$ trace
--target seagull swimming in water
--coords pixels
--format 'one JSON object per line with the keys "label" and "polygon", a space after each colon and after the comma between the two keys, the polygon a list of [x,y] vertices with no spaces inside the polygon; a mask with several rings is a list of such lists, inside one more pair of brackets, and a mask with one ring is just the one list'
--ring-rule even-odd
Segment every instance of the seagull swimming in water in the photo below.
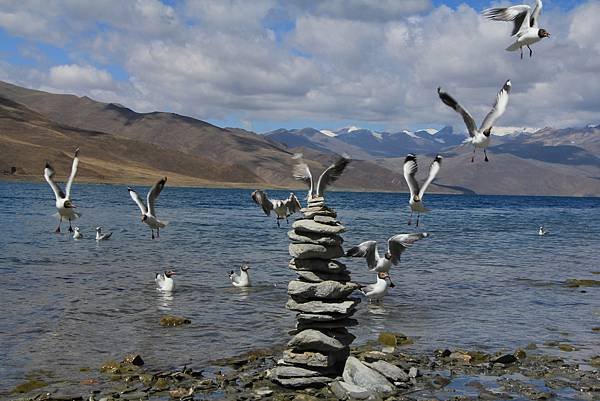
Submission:
{"label": "seagull swimming in water", "polygon": [[491,110],[486,116],[478,130],[475,121],[469,112],[465,109],[452,97],[438,87],[438,94],[442,102],[453,109],[462,116],[468,130],[469,136],[464,143],[471,143],[474,147],[471,162],[474,162],[475,152],[477,148],[483,148],[486,162],[489,161],[487,154],[486,149],[490,144],[491,140],[491,133],[493,126],[498,118],[505,112],[508,103],[511,86],[511,81],[507,80],[497,95],[495,103]]}
{"label": "seagull swimming in water", "polygon": [[176,275],[175,271],[171,270],[167,270],[162,273],[157,273],[155,277],[155,282],[157,286],[157,289],[166,292],[171,292],[175,289],[175,285],[172,276]]}
{"label": "seagull swimming in water", "polygon": [[550,231],[546,229],[542,226],[540,226],[538,231],[538,235],[540,236],[544,236],[550,233]]}
{"label": "seagull swimming in water", "polygon": [[279,220],[284,219],[289,223],[288,218],[291,215],[301,210],[301,205],[294,193],[290,193],[289,199],[281,200],[271,200],[268,198],[266,193],[261,190],[256,190],[250,195],[256,204],[260,205],[267,216],[270,216],[272,210],[275,212],[278,228],[280,224]]}
{"label": "seagull swimming in water", "polygon": [[159,237],[159,229],[165,227],[168,223],[159,220],[156,216],[155,206],[156,200],[163,189],[168,177],[164,177],[155,184],[149,191],[147,195],[147,208],[146,206],[139,196],[136,191],[129,187],[128,190],[131,197],[136,203],[140,209],[142,214],[142,219],[140,220],[151,228],[152,235],[152,239],[155,239],[154,230],[156,230],[156,237]]}
{"label": "seagull swimming in water", "polygon": [[61,225],[63,219],[67,219],[69,222],[69,232],[73,232],[71,221],[81,216],[81,214],[74,211],[76,207],[71,200],[71,188],[76,174],[79,161],[78,155],[79,153],[79,147],[75,151],[70,175],[65,188],[65,193],[53,179],[55,171],[47,161],[44,171],[44,177],[54,192],[56,200],[55,205],[58,211],[59,223],[55,231],[56,233],[60,233]]}
{"label": "seagull swimming in water", "polygon": [[418,169],[416,156],[413,154],[409,154],[405,159],[403,169],[404,177],[409,188],[410,194],[409,205],[411,210],[411,214],[407,225],[412,225],[412,216],[415,211],[417,214],[416,228],[419,226],[420,213],[425,213],[430,211],[424,205],[422,201],[425,191],[438,174],[441,166],[442,156],[437,154],[430,166],[428,177],[420,188],[415,176]]}
{"label": "seagull swimming in water", "polygon": [[342,156],[326,169],[322,173],[315,184],[314,178],[307,164],[302,159],[302,154],[295,154],[294,159],[299,159],[299,163],[294,166],[293,175],[295,179],[302,181],[309,187],[307,198],[309,200],[316,198],[323,197],[328,186],[336,181],[340,177],[351,160],[347,155]]}
{"label": "seagull swimming in water", "polygon": [[392,265],[399,265],[401,254],[413,244],[420,239],[426,238],[430,235],[424,231],[423,233],[403,234],[398,234],[393,236],[388,239],[388,249],[383,258],[380,256],[377,246],[377,242],[373,240],[364,242],[350,249],[346,252],[345,256],[350,257],[365,257],[370,271],[377,272],[382,272],[386,273],[390,271]]}
{"label": "seagull swimming in water", "polygon": [[83,236],[80,231],[79,227],[74,227],[74,230],[73,239],[78,240],[82,238],[83,238]]}
{"label": "seagull swimming in water", "polygon": [[520,55],[523,60],[523,46],[526,46],[529,50],[531,58],[534,51],[529,46],[547,37],[550,37],[550,33],[544,29],[538,28],[538,21],[543,5],[542,0],[536,0],[536,5],[532,12],[530,5],[517,5],[509,7],[491,8],[483,11],[483,16],[491,20],[499,21],[514,22],[514,27],[511,36],[516,36],[516,41],[504,50],[511,51],[515,51],[520,49]]}
{"label": "seagull swimming in water", "polygon": [[370,302],[374,301],[379,302],[387,295],[388,289],[395,287],[388,273],[384,272],[379,272],[377,275],[377,279],[376,283],[367,285],[360,288],[360,291],[368,298]]}
{"label": "seagull swimming in water", "polygon": [[240,275],[236,274],[232,269],[228,275],[232,283],[236,287],[247,287],[251,286],[250,279],[248,271],[251,268],[247,264],[243,264],[240,269]]}
{"label": "seagull swimming in water", "polygon": [[96,241],[101,241],[110,239],[111,235],[112,237],[112,232],[108,233],[102,233],[102,227],[98,226],[97,228],[96,226]]}

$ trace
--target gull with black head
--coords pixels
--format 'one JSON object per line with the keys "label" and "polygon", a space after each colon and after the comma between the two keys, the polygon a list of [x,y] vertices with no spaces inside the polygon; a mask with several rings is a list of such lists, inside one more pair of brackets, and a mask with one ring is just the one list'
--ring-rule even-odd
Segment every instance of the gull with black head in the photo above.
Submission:
{"label": "gull with black head", "polygon": [[66,218],[69,222],[69,232],[73,232],[71,222],[81,216],[81,214],[74,211],[76,207],[71,200],[71,190],[74,179],[76,175],[79,162],[78,153],[79,155],[79,148],[76,148],[74,156],[70,175],[65,188],[65,193],[54,180],[55,171],[47,161],[44,171],[44,177],[52,189],[55,195],[55,205],[58,211],[59,223],[55,231],[56,233],[60,233],[62,220]]}
{"label": "gull with black head", "polygon": [[294,193],[290,193],[289,198],[282,200],[271,200],[264,191],[259,189],[252,192],[251,196],[255,203],[259,205],[267,216],[271,216],[271,211],[275,211],[277,226],[280,227],[280,220],[285,219],[289,224],[288,217],[293,214],[300,211],[302,207]]}
{"label": "gull with black head", "polygon": [[424,207],[423,200],[424,194],[429,185],[433,182],[439,171],[441,166],[442,156],[437,154],[430,166],[428,177],[421,187],[416,180],[416,174],[418,170],[417,160],[415,154],[408,154],[405,159],[403,170],[405,180],[409,188],[410,193],[409,206],[411,210],[411,214],[407,224],[412,225],[412,216],[415,211],[417,214],[416,228],[419,226],[420,213],[425,213],[431,210]]}
{"label": "gull with black head", "polygon": [[136,203],[140,209],[142,216],[141,221],[146,224],[151,228],[151,233],[152,239],[155,239],[154,230],[156,230],[156,237],[159,237],[159,232],[160,228],[163,228],[169,223],[164,221],[159,220],[156,216],[155,204],[157,199],[164,187],[168,177],[164,177],[155,184],[149,191],[147,195],[147,207],[139,196],[136,191],[129,187],[128,190],[131,197]]}
{"label": "gull with black head", "polygon": [[249,270],[250,268],[246,262],[240,267],[240,273],[236,274],[232,269],[229,274],[229,278],[235,287],[247,287],[251,286],[249,274]]}
{"label": "gull with black head", "polygon": [[340,178],[345,169],[350,162],[349,156],[345,155],[341,156],[332,164],[322,172],[316,183],[309,167],[302,159],[302,154],[297,154],[293,158],[300,161],[294,166],[293,175],[295,179],[302,181],[309,187],[307,198],[310,202],[311,199],[323,197],[326,190],[329,185],[333,184],[336,180]]}

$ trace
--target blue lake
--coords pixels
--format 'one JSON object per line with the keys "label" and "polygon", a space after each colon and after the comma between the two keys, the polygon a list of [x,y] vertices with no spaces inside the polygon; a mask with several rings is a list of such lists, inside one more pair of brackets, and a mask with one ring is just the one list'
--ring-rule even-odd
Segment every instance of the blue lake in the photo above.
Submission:
{"label": "blue lake", "polygon": [[[166,186],[157,204],[158,217],[171,222],[158,239],[153,241],[124,185],[74,185],[73,197],[83,217],[75,222],[85,237],[74,242],[63,223],[63,234],[53,234],[56,223],[53,194],[47,184],[0,183],[2,230],[0,238],[0,298],[3,312],[0,316],[0,394],[34,371],[50,371],[56,379],[78,380],[91,374],[79,372],[85,366],[96,372],[102,362],[134,351],[142,355],[147,365],[164,369],[185,364],[201,367],[210,360],[287,342],[295,321],[293,313],[285,309],[287,283],[297,276],[289,269],[287,223],[280,228],[250,200],[250,190],[177,188]],[[578,351],[566,353],[549,346],[548,351],[579,362],[598,352],[600,334],[591,330],[600,325],[600,287],[569,288],[563,284],[568,278],[600,280],[600,198],[584,198],[427,195],[425,202],[433,211],[423,217],[419,229],[431,233],[431,237],[417,243],[403,255],[402,265],[391,271],[396,286],[381,306],[361,303],[355,316],[361,324],[351,329],[359,344],[376,338],[380,331],[401,332],[416,339],[412,348],[428,352],[441,347],[513,351],[530,343],[558,341],[574,345]],[[416,230],[408,224],[407,194],[330,192],[326,203],[337,210],[339,219],[346,227],[344,248],[372,239],[380,241],[380,251],[390,235]],[[227,274],[246,260],[252,267],[253,287],[247,291],[231,287]],[[166,269],[177,270],[176,290],[171,297],[156,292],[153,274]],[[375,281],[362,259],[346,259],[354,281],[366,283]],[[159,318],[166,313],[187,316],[192,324],[173,329],[159,327]],[[114,233],[110,241],[97,244],[93,237],[96,225]],[[539,237],[536,230],[542,224],[552,231],[550,236]],[[288,191],[267,191],[273,197],[287,198]]]}

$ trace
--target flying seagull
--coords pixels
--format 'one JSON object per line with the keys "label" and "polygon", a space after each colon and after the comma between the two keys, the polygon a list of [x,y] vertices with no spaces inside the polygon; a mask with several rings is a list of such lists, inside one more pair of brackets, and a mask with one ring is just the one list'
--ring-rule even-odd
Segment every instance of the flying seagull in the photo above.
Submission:
{"label": "flying seagull", "polygon": [[491,133],[493,126],[498,118],[505,112],[508,103],[509,95],[511,88],[511,81],[507,80],[497,95],[495,103],[491,110],[486,116],[478,130],[474,119],[470,113],[465,109],[452,97],[448,93],[444,92],[438,86],[438,94],[442,102],[453,109],[462,116],[468,130],[469,136],[464,143],[470,143],[474,146],[472,158],[471,162],[475,161],[474,160],[476,148],[483,148],[486,162],[490,161],[487,156],[486,148],[490,145],[491,139]]}
{"label": "flying seagull", "polygon": [[536,0],[536,5],[532,12],[530,5],[517,5],[509,7],[491,8],[483,11],[483,16],[491,20],[500,21],[513,22],[514,26],[511,35],[516,37],[516,41],[505,50],[510,51],[515,51],[520,48],[521,59],[523,59],[523,46],[526,46],[530,52],[530,57],[532,57],[533,52],[530,45],[535,43],[546,37],[550,37],[550,33],[544,29],[538,28],[538,21],[543,5],[541,0]]}
{"label": "flying seagull", "polygon": [[142,222],[147,224],[151,228],[152,234],[152,239],[155,239],[154,230],[156,230],[156,237],[159,237],[159,229],[165,227],[168,223],[159,220],[156,216],[155,207],[155,203],[167,180],[167,177],[164,177],[155,184],[149,191],[147,195],[147,208],[146,206],[139,196],[136,191],[129,187],[128,190],[131,197],[136,203],[140,209],[142,214]]}
{"label": "flying seagull", "polygon": [[250,268],[246,262],[240,267],[240,275],[236,274],[232,269],[228,275],[234,287],[247,287],[251,286],[249,275],[248,271]]}
{"label": "flying seagull", "polygon": [[367,285],[360,288],[360,291],[371,301],[379,302],[387,295],[388,289],[395,287],[388,273],[384,272],[379,272],[377,275],[377,279],[376,283]]}
{"label": "flying seagull", "polygon": [[155,282],[157,286],[157,289],[166,292],[171,292],[174,290],[175,286],[172,276],[176,275],[175,271],[167,270],[162,273],[157,273],[155,276]]}
{"label": "flying seagull", "polygon": [[110,239],[111,235],[112,237],[112,232],[108,233],[102,233],[102,227],[98,226],[100,227],[96,227],[96,241],[101,241]]}
{"label": "flying seagull", "polygon": [[302,154],[297,154],[293,157],[299,160],[299,163],[294,166],[293,175],[295,179],[302,181],[309,187],[309,190],[307,198],[309,200],[316,198],[323,197],[328,186],[334,182],[340,177],[347,166],[350,162],[350,158],[346,155],[340,157],[320,175],[315,186],[314,179],[309,167],[302,159]]}
{"label": "flying seagull", "polygon": [[425,208],[422,201],[425,191],[435,178],[439,171],[441,166],[442,156],[437,154],[430,166],[428,177],[420,188],[415,176],[418,169],[416,156],[413,154],[408,154],[405,159],[403,168],[404,176],[410,191],[409,205],[411,209],[411,214],[407,224],[411,226],[413,213],[416,212],[417,216],[416,227],[418,227],[420,214],[423,213],[429,212],[429,209]]}
{"label": "flying seagull", "polygon": [[79,153],[79,147],[75,151],[70,175],[65,188],[66,189],[66,193],[62,191],[62,190],[54,180],[55,171],[47,161],[44,171],[44,177],[54,192],[56,200],[55,205],[58,211],[59,223],[55,231],[55,232],[60,233],[61,224],[63,219],[68,219],[69,223],[69,232],[73,232],[71,221],[81,216],[81,215],[73,210],[77,207],[71,202],[71,188],[76,174],[79,161],[78,155]]}
{"label": "flying seagull", "polygon": [[255,190],[251,195],[254,202],[262,207],[262,209],[267,216],[270,216],[272,210],[275,212],[277,225],[280,226],[280,219],[287,219],[291,215],[301,210],[301,205],[294,193],[290,193],[289,197],[284,200],[272,200],[268,198],[266,193],[261,190]]}
{"label": "flying seagull", "polygon": [[388,249],[383,258],[379,254],[376,241],[372,240],[363,242],[347,251],[345,256],[350,257],[365,257],[370,271],[377,272],[389,272],[392,264],[396,266],[400,263],[401,254],[413,244],[420,239],[426,238],[430,235],[424,231],[424,233],[402,234],[398,234],[393,236],[388,239]]}

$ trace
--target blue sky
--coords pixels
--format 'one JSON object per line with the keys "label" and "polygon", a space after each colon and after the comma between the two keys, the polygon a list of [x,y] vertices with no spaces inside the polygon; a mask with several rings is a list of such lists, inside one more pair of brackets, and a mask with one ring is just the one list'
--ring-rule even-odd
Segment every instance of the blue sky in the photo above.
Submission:
{"label": "blue sky", "polygon": [[[307,126],[334,129],[350,125],[389,131],[461,124],[454,115],[440,105],[434,90],[439,84],[452,91],[479,119],[488,109],[505,77],[513,78],[514,92],[503,124],[509,126],[565,126],[598,122],[599,94],[592,77],[600,52],[596,39],[600,31],[591,17],[600,9],[599,1],[545,0],[540,24],[553,33],[551,38],[534,45],[534,58],[521,61],[517,54],[503,51],[511,42],[509,23],[483,20],[479,14],[483,8],[511,2],[416,0],[397,1],[337,0],[296,2],[289,0],[266,0],[261,2],[204,0],[191,2],[147,0],[135,2],[100,0],[93,3],[58,1],[41,6],[33,0],[7,2],[0,12],[0,79],[36,89],[88,96],[101,101],[121,103],[139,112],[159,110],[189,115],[223,126],[240,127],[262,132],[282,127],[297,128]],[[560,96],[560,102],[547,101],[552,96]],[[566,96],[564,92],[578,89],[578,93]]]}

